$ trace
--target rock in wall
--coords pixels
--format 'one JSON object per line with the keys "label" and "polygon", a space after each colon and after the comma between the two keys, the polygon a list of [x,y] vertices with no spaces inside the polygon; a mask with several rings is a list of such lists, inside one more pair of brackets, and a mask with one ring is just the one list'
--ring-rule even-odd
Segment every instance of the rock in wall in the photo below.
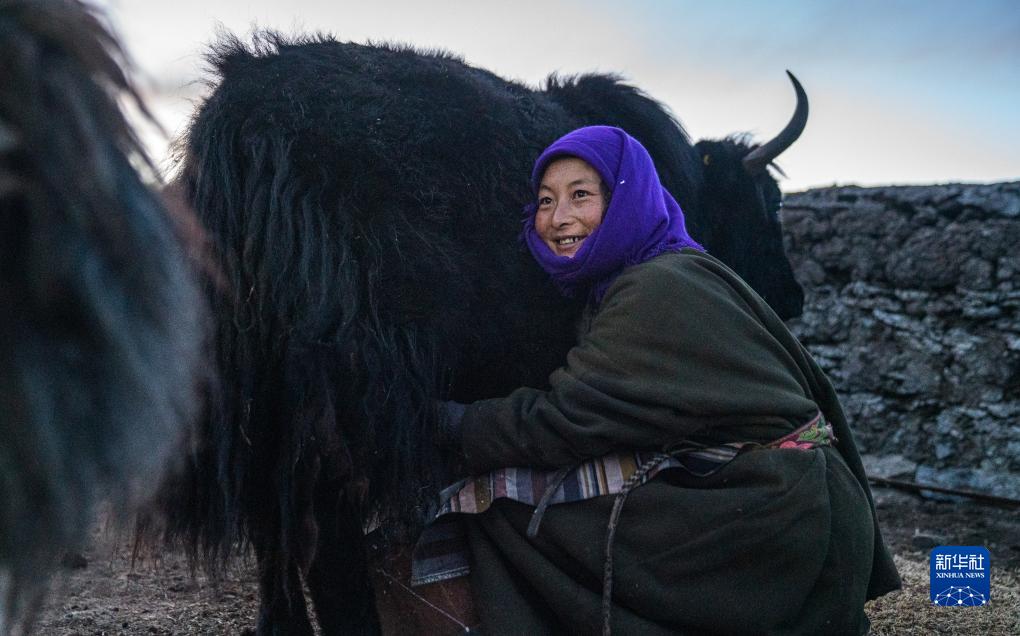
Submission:
{"label": "rock in wall", "polygon": [[1020,498],[1020,182],[987,185],[904,186],[871,188],[834,187],[787,195],[782,213],[788,253],[806,293],[804,315],[789,324],[830,376],[840,394],[863,453],[889,477],[904,477],[921,482]]}

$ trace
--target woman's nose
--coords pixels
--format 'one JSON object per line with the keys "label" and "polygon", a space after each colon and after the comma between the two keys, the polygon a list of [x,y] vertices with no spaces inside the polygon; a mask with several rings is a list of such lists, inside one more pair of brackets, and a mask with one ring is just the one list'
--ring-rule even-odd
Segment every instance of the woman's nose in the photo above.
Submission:
{"label": "woman's nose", "polygon": [[557,201],[554,208],[552,218],[552,224],[555,226],[561,226],[567,224],[571,218],[569,205],[563,201]]}

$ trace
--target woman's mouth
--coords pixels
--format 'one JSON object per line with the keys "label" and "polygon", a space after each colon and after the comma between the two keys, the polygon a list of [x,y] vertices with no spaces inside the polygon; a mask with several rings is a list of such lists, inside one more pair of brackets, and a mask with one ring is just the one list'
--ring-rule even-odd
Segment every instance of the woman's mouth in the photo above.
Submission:
{"label": "woman's mouth", "polygon": [[561,256],[566,256],[571,255],[577,251],[582,243],[587,237],[587,235],[576,235],[574,236],[568,236],[555,239],[554,243],[556,247],[556,252]]}

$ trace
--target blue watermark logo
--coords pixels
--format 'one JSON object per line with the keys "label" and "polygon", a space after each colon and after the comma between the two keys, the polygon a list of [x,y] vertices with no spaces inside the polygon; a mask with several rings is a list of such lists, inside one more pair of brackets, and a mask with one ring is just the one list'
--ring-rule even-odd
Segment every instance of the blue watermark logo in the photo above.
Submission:
{"label": "blue watermark logo", "polygon": [[978,546],[940,546],[933,549],[930,554],[930,596],[932,604],[937,606],[970,607],[987,605],[990,601],[990,561],[988,549]]}

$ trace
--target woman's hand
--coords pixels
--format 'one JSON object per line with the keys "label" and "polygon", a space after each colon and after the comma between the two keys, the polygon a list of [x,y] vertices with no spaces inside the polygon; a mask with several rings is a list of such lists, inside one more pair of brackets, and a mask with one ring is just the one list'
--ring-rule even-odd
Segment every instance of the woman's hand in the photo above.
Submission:
{"label": "woman's hand", "polygon": [[439,449],[447,468],[454,479],[466,476],[465,459],[461,440],[462,436],[461,420],[467,405],[462,403],[451,401],[442,401],[437,404],[438,416],[436,439]]}
{"label": "woman's hand", "polygon": [[461,441],[461,428],[460,423],[467,405],[458,402],[450,401],[443,401],[438,403],[439,418],[437,441],[445,448],[455,448],[460,451]]}

